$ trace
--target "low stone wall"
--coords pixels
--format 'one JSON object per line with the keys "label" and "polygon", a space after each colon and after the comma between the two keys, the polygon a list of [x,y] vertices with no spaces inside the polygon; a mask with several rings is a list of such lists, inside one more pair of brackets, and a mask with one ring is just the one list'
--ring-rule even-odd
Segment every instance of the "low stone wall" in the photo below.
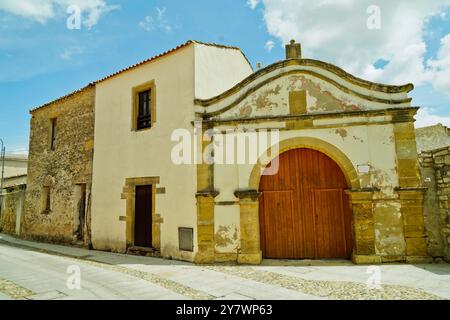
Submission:
{"label": "low stone wall", "polygon": [[424,207],[424,212],[425,224],[428,235],[428,249],[430,256],[436,258],[441,257],[447,261],[450,261],[450,195],[450,147],[446,147],[439,149],[423,152],[419,155],[419,159],[421,167],[421,173],[424,187],[428,188],[425,196]]}
{"label": "low stone wall", "polygon": [[19,220],[19,224],[20,224],[21,216],[23,210],[23,206],[25,193],[25,185],[12,188],[6,190],[2,200],[2,209],[0,219],[0,232],[8,234],[18,234],[20,231],[20,225],[17,224],[17,217]]}

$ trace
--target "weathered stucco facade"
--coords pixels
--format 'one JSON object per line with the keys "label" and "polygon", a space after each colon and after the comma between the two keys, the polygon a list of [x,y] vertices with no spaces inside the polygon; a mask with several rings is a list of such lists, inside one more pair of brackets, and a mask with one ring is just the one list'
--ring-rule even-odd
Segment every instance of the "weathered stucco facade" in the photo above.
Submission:
{"label": "weathered stucco facade", "polygon": [[[91,230],[93,248],[118,252],[141,251],[160,254],[165,257],[205,263],[226,262],[257,264],[265,257],[262,240],[262,210],[270,210],[262,198],[271,191],[291,196],[291,190],[262,190],[261,182],[269,167],[290,150],[312,150],[331,163],[336,172],[323,172],[321,190],[312,189],[313,197],[330,192],[339,196],[336,209],[351,214],[347,235],[352,245],[349,256],[355,263],[410,262],[429,261],[423,206],[425,189],[422,185],[415,138],[414,117],[418,108],[412,106],[409,94],[413,85],[392,86],[373,83],[357,78],[334,66],[320,61],[302,58],[300,45],[293,42],[286,47],[287,59],[254,72],[239,48],[189,41],[179,47],[111,75],[71,95],[32,112],[29,177],[25,207],[24,231],[28,236],[70,242],[76,239],[79,185],[86,184],[87,196],[85,203],[87,213],[86,234]],[[248,153],[256,146],[256,161],[219,161],[230,141],[244,141],[243,147],[231,144],[230,149]],[[142,92],[148,94],[151,125],[139,131],[136,120]],[[137,236],[142,211],[151,218],[143,237],[153,248],[142,247]],[[346,184],[345,189],[327,188],[327,176],[343,175]],[[58,125],[56,150],[49,148],[49,132],[54,117]],[[53,193],[49,210],[43,210],[43,193]],[[334,204],[316,211],[333,215]],[[277,214],[282,212],[288,198],[277,203]],[[277,139],[262,143],[267,132],[275,135]],[[337,226],[327,222],[325,227],[332,231]],[[301,169],[291,166],[295,178]],[[92,207],[89,199],[92,174]],[[257,133],[256,141],[247,135]],[[314,230],[315,222],[305,227]],[[180,153],[179,145],[188,146]],[[92,159],[95,132],[95,153]]]}
{"label": "weathered stucco facade", "polygon": [[[92,173],[93,142],[94,138],[94,111],[95,87],[91,85],[76,92],[45,105],[31,111],[31,121],[28,176],[22,231],[24,237],[49,241],[72,243],[76,242],[88,244],[90,189]],[[80,232],[80,212],[86,215],[83,231]],[[55,143],[52,149],[52,123],[55,123]]]}
{"label": "weathered stucco facade", "polygon": [[236,129],[279,130],[279,139],[274,152],[259,150],[266,160],[257,164],[223,165],[212,164],[198,168],[197,184],[201,198],[198,202],[198,262],[231,261],[259,264],[262,258],[261,251],[258,202],[261,172],[268,163],[282,153],[291,149],[306,148],[319,151],[327,155],[339,165],[348,181],[348,192],[352,214],[352,229],[354,240],[353,261],[357,263],[376,263],[398,261],[428,261],[422,206],[424,190],[421,186],[413,122],[417,108],[411,106],[407,93],[413,89],[412,85],[398,86],[385,86],[358,79],[331,65],[315,60],[301,59],[299,55],[289,57],[289,51],[295,43],[287,47],[288,59],[258,71],[221,95],[205,100],[197,100],[196,115],[203,120],[204,127],[216,130],[214,141],[225,141],[228,135],[233,135]]}

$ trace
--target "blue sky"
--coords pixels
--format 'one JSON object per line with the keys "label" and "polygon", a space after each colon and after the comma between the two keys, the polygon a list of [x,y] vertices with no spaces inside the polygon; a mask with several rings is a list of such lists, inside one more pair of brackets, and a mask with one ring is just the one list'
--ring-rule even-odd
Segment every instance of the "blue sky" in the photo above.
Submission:
{"label": "blue sky", "polygon": [[[264,66],[284,58],[283,42],[291,35],[309,39],[304,35],[278,30],[279,24],[274,23],[273,18],[279,7],[283,10],[283,1],[274,1],[220,0],[164,1],[142,0],[125,1],[113,0],[94,0],[90,3],[108,4],[107,10],[103,7],[102,15],[89,27],[83,24],[79,30],[69,30],[66,26],[67,15],[64,4],[58,7],[57,3],[69,4],[70,0],[43,0],[48,4],[55,3],[52,12],[32,10],[28,12],[18,11],[16,3],[26,3],[34,0],[0,0],[0,136],[6,143],[8,152],[22,152],[28,150],[29,124],[30,116],[28,112],[31,108],[52,100],[122,68],[176,46],[190,39],[240,46],[253,65],[261,61]],[[415,105],[426,106],[432,117],[450,117],[450,94],[441,89],[437,90],[432,80],[421,81],[412,95]],[[423,56],[424,60],[438,59],[438,53],[442,46],[441,41],[450,31],[449,10],[446,6],[438,15],[434,14],[423,26],[423,40],[426,44],[427,49]],[[303,48],[310,58],[327,58],[327,52],[318,49],[310,50]],[[383,69],[386,63],[395,60],[388,54],[370,62]],[[345,66],[337,62],[355,59],[345,56],[332,62],[350,71],[353,66]],[[87,13],[94,12],[89,8],[83,11],[83,19],[88,19]],[[300,30],[313,29],[313,25],[300,25]],[[379,59],[383,59],[383,65],[375,64]],[[319,18],[316,25],[322,25]]]}

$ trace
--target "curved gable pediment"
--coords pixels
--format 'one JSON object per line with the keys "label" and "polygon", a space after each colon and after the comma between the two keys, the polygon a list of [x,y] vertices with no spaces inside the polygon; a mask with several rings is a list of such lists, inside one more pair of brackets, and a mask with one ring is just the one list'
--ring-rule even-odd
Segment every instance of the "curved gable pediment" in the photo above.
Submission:
{"label": "curved gable pediment", "polygon": [[[336,67],[316,60],[300,59],[293,59],[280,62],[267,67],[253,74],[234,87],[215,97],[205,100],[196,100],[196,113],[204,117],[222,119],[232,119],[284,115],[290,114],[293,108],[304,105],[306,113],[324,113],[383,109],[395,107],[410,107],[411,98],[406,94],[413,89],[413,85],[409,84],[402,86],[390,86],[369,82],[355,77]],[[302,99],[303,101],[296,101],[292,99]]]}

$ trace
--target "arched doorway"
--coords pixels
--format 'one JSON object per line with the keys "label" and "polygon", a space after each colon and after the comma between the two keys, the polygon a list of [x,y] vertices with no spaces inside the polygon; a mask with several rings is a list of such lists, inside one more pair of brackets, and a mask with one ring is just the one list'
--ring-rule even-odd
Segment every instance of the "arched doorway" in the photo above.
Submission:
{"label": "arched doorway", "polygon": [[340,167],[329,157],[323,153],[312,149],[300,148],[287,151],[279,155],[279,169],[277,175],[262,175],[259,186],[259,190],[262,194],[259,205],[260,231],[261,250],[264,258],[283,258],[287,259],[350,258],[353,247],[351,217],[348,197],[344,190],[349,188],[347,181]]}

